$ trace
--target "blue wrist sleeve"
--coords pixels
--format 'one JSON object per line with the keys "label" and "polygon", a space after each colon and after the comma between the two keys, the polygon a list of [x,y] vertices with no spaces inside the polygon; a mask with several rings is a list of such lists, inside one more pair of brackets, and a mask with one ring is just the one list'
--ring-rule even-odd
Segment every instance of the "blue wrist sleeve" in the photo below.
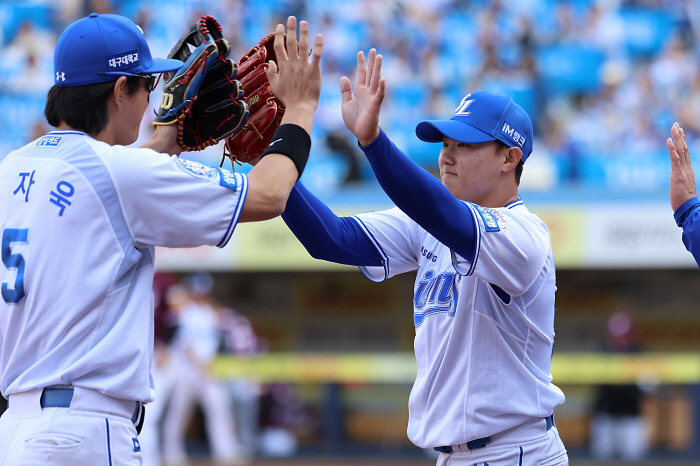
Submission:
{"label": "blue wrist sleeve", "polygon": [[383,263],[379,254],[356,220],[351,217],[338,217],[327,206],[304,187],[301,183],[297,182],[288,199],[285,211],[281,216],[292,232],[314,258],[342,264],[361,266],[382,266]]}
{"label": "blue wrist sleeve", "polygon": [[389,139],[384,132],[380,130],[380,135],[369,146],[361,146],[382,188],[393,202],[407,215],[441,242],[467,260],[473,261],[475,255],[476,221],[470,209],[461,201],[457,199],[432,175],[417,165],[397,148]]}
{"label": "blue wrist sleeve", "polygon": [[697,197],[693,197],[681,205],[674,214],[677,225],[683,228],[682,240],[687,250],[692,254],[696,262],[700,267],[700,201]]}
{"label": "blue wrist sleeve", "polygon": [[697,197],[693,197],[684,202],[674,213],[674,218],[678,226],[682,227],[686,219],[692,215],[696,211],[700,209],[700,201]]}

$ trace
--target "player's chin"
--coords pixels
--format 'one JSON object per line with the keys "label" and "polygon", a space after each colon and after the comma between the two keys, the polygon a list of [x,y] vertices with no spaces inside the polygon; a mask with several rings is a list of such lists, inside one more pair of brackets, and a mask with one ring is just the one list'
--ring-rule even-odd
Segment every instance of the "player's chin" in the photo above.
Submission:
{"label": "player's chin", "polygon": [[458,194],[462,188],[460,184],[459,185],[459,180],[457,176],[453,174],[446,174],[447,176],[443,175],[442,182],[443,186],[455,197],[460,198]]}
{"label": "player's chin", "polygon": [[444,185],[449,188],[448,184],[457,182],[458,178],[455,174],[447,172],[443,172],[442,174],[441,172],[441,178],[443,185]]}

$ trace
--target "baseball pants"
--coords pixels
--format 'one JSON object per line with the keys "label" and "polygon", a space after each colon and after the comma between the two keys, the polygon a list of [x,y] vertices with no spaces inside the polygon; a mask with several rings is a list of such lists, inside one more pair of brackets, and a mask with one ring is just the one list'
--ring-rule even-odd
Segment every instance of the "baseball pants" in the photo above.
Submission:
{"label": "baseball pants", "polygon": [[590,428],[590,447],[592,456],[597,459],[612,459],[617,456],[624,461],[639,461],[644,457],[648,449],[647,440],[647,428],[645,420],[642,416],[614,416],[604,413],[600,413],[592,417]]}
{"label": "baseball pants", "polygon": [[48,465],[71,466],[92,466],[98,464],[117,466],[141,466],[141,454],[136,429],[132,420],[135,412],[136,402],[116,399],[92,390],[75,387],[69,407],[41,407],[42,389],[9,396],[9,407],[0,419],[0,466],[25,466]]}
{"label": "baseball pants", "polygon": [[223,384],[204,373],[198,368],[182,360],[177,365],[178,372],[175,376],[173,391],[164,415],[163,424],[163,459],[166,465],[178,465],[187,463],[187,456],[185,443],[186,429],[192,413],[195,403],[199,403],[203,411],[207,436],[210,443],[212,460],[218,463],[232,463],[237,460],[240,452],[237,436],[235,430],[230,397]]}
{"label": "baseball pants", "polygon": [[437,462],[437,466],[481,466],[485,464],[489,466],[568,466],[568,455],[555,426],[546,431],[546,421],[542,419],[530,421],[498,434],[491,436],[491,441],[483,447],[471,450],[465,447],[461,448],[456,448],[450,453],[440,453]]}

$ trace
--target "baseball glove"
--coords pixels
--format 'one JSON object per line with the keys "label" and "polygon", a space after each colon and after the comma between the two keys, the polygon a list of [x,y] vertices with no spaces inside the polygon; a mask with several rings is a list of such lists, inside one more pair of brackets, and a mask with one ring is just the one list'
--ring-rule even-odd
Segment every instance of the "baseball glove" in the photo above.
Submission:
{"label": "baseball glove", "polygon": [[230,50],[228,42],[223,38],[220,25],[212,16],[205,15],[200,18],[199,22],[188,29],[171,51],[167,58],[176,58],[185,62],[182,68],[176,72],[164,74],[165,83],[163,97],[153,126],[176,124],[178,129],[178,143],[184,151],[201,150],[208,146],[216,144],[237,130],[246,122],[248,115],[248,106],[242,99],[242,84],[236,79],[237,65],[231,60],[226,58]]}
{"label": "baseball glove", "polygon": [[260,156],[270,143],[276,129],[280,125],[285,109],[281,101],[272,93],[266,73],[270,60],[276,60],[273,44],[275,34],[271,33],[264,38],[239,60],[237,78],[241,83],[243,91],[243,98],[248,105],[250,114],[248,120],[240,129],[229,136],[226,141],[224,155],[221,162],[221,167],[227,155],[231,160],[234,168],[234,162],[241,164]]}

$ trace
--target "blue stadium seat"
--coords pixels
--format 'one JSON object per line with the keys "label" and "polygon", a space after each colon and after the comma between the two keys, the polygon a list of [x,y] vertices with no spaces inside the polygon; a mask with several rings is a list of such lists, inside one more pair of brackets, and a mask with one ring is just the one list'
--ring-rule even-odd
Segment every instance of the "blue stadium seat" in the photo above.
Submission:
{"label": "blue stadium seat", "polygon": [[527,112],[533,122],[537,120],[538,115],[537,103],[536,84],[534,80],[523,77],[513,76],[509,77],[505,77],[501,79],[491,80],[486,83],[487,85],[483,90],[499,94],[505,95],[511,98]]}
{"label": "blue stadium seat", "polygon": [[30,21],[40,29],[49,30],[53,27],[52,20],[55,16],[52,12],[52,7],[51,2],[45,1],[32,0],[21,2],[0,2],[0,19],[5,42],[10,42],[14,37],[21,24],[26,21]]}
{"label": "blue stadium seat", "polygon": [[670,165],[668,161],[668,154],[661,151],[629,152],[624,154],[614,153],[592,153],[584,154],[579,160],[579,174],[583,185],[592,188],[602,188],[612,191],[651,192],[663,190],[668,186],[670,177]]}
{"label": "blue stadium seat", "polygon": [[312,192],[320,194],[334,193],[340,188],[349,167],[343,158],[337,155],[318,149],[312,148],[310,156],[303,174],[301,180]]}
{"label": "blue stadium seat", "polygon": [[398,113],[396,117],[404,119],[417,111],[419,112],[424,107],[428,97],[428,90],[418,82],[411,82],[411,83],[395,87],[390,90],[392,107],[395,107]]}
{"label": "blue stadium seat", "polygon": [[667,12],[648,9],[631,8],[627,8],[620,11],[620,16],[624,23],[625,45],[629,53],[634,57],[650,56],[660,52],[669,38],[674,27],[674,20]]}
{"label": "blue stadium seat", "polygon": [[29,94],[27,95],[0,95],[0,108],[4,109],[0,117],[0,127],[2,131],[1,135],[4,143],[12,140],[13,148],[17,148],[28,142],[31,130],[37,121],[41,121],[44,119],[43,112],[45,104],[45,96]]}
{"label": "blue stadium seat", "polygon": [[595,48],[581,45],[572,45],[563,44],[543,47],[536,52],[536,57],[544,91],[549,96],[556,94],[591,93],[599,90],[601,86],[600,70],[605,58],[603,52]]}
{"label": "blue stadium seat", "polygon": [[477,41],[477,36],[478,28],[472,16],[465,14],[453,14],[443,18],[441,22],[441,29],[440,44],[448,53],[456,58],[466,60],[473,60],[474,55],[479,49]]}

